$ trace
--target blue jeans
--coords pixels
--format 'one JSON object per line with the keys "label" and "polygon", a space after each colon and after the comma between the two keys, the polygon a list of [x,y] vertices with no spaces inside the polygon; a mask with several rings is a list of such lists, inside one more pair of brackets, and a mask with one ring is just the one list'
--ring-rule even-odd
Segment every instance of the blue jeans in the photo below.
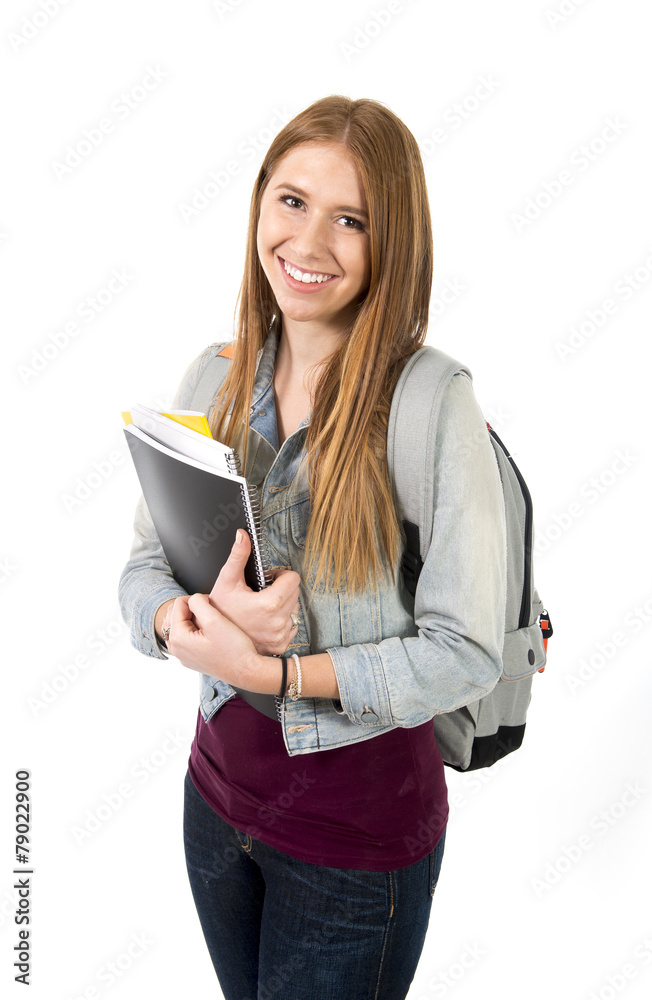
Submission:
{"label": "blue jeans", "polygon": [[204,802],[186,773],[184,815],[184,840],[189,881],[208,948],[225,1000],[401,1000],[406,996],[421,954],[444,850],[445,831],[434,850],[419,862],[401,869],[381,872],[327,867],[299,861],[231,827]]}

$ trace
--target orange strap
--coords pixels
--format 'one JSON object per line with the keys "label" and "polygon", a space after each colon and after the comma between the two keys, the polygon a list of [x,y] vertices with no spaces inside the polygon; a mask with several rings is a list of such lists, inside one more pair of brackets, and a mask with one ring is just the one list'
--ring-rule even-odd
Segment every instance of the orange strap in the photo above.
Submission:
{"label": "orange strap", "polygon": [[230,344],[225,347],[219,352],[218,352],[217,356],[223,356],[232,359],[233,355],[233,346],[234,345]]}
{"label": "orange strap", "polygon": [[[549,618],[542,617],[540,620],[540,625],[543,632],[543,636],[544,652],[547,654],[548,637],[553,633],[550,627],[550,623]],[[538,672],[544,672],[545,667],[541,667]]]}

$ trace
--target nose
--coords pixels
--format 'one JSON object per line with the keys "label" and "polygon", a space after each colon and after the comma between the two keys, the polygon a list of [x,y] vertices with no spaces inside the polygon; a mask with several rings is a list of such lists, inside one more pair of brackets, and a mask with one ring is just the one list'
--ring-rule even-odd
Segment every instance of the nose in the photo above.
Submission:
{"label": "nose", "polygon": [[318,262],[322,262],[330,256],[328,249],[328,232],[326,220],[320,217],[318,213],[312,213],[305,216],[299,221],[291,242],[294,263],[298,265],[305,264],[313,265]]}

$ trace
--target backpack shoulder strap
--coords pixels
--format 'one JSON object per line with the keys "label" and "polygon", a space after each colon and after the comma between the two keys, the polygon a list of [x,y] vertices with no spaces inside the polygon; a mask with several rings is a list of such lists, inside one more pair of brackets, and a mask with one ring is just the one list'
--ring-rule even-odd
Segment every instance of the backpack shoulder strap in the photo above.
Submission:
{"label": "backpack shoulder strap", "polygon": [[233,354],[233,343],[223,346],[207,362],[188,403],[188,409],[196,409],[208,413],[210,407],[215,395],[226,377]]}
{"label": "backpack shoulder strap", "polygon": [[387,449],[389,476],[393,486],[399,519],[404,525],[409,551],[423,562],[430,546],[432,529],[434,484],[427,470],[433,468],[437,423],[444,391],[453,376],[461,371],[472,378],[470,370],[452,357],[437,349],[427,346],[420,349],[408,358],[399,378],[393,396],[388,424]]}

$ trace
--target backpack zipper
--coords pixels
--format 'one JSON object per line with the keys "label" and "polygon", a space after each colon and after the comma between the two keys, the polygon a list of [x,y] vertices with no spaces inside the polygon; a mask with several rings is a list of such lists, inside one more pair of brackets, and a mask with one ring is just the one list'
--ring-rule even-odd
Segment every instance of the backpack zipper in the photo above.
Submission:
{"label": "backpack zipper", "polygon": [[532,502],[529,490],[521,473],[506,447],[491,426],[487,424],[490,434],[502,450],[509,461],[520,485],[525,505],[524,550],[524,579],[518,628],[524,628],[529,626],[529,622],[531,606],[531,591],[530,587],[532,552],[533,514]]}

